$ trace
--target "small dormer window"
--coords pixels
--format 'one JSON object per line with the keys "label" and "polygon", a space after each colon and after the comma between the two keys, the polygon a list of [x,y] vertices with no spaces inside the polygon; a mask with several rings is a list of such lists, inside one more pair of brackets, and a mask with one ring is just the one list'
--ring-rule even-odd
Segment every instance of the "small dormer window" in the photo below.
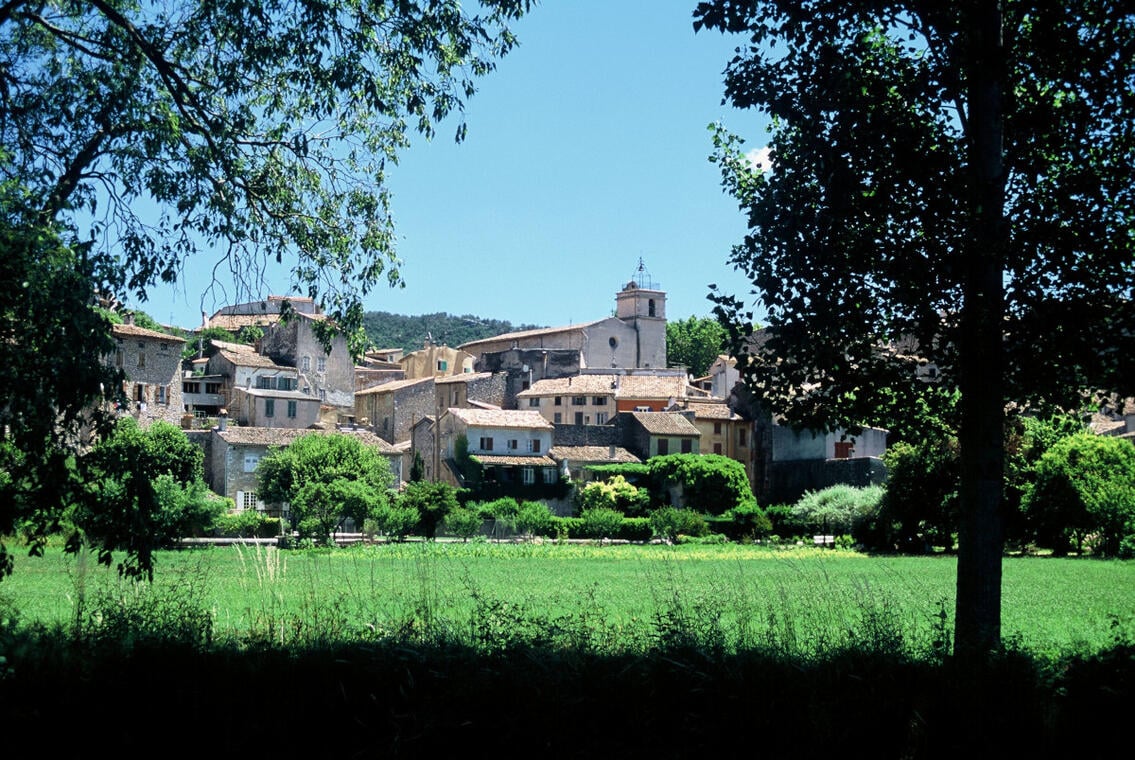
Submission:
{"label": "small dormer window", "polygon": [[166,343],[161,343],[160,345],[159,343],[160,350],[164,352],[168,350],[168,344]]}

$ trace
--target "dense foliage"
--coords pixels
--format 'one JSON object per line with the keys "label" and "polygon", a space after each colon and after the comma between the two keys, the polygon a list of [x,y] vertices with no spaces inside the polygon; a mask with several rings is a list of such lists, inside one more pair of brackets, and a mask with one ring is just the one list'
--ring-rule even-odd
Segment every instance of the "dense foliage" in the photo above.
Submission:
{"label": "dense foliage", "polygon": [[408,483],[397,499],[397,505],[402,508],[415,510],[418,516],[418,529],[421,535],[427,538],[434,538],[438,529],[443,523],[447,515],[459,507],[456,489],[445,482],[419,481]]}
{"label": "dense foliage", "polygon": [[642,516],[646,514],[651,501],[649,492],[646,488],[638,487],[630,483],[620,474],[603,480],[598,480],[587,483],[577,488],[576,499],[578,507],[582,510],[602,507],[619,511],[628,516]]}
{"label": "dense foliage", "polygon": [[1038,542],[1051,546],[1057,553],[1065,553],[1073,545],[1081,551],[1085,541],[1090,541],[1094,552],[1104,556],[1135,555],[1135,447],[1128,441],[1084,432],[1059,440],[1039,458],[1034,467],[1034,480],[1026,487],[1022,507],[1035,531]]}
{"label": "dense foliage", "polygon": [[706,375],[711,365],[726,348],[727,332],[717,319],[710,317],[699,317],[691,316],[684,320],[666,321],[667,366],[684,366],[693,377],[700,377]]}
{"label": "dense foliage", "polygon": [[160,421],[143,430],[133,418],[123,418],[111,435],[100,440],[77,460],[75,473],[78,483],[68,518],[76,531],[68,541],[72,547],[88,542],[97,549],[99,562],[110,565],[115,549],[128,552],[119,565],[120,573],[135,577],[152,577],[154,551],[181,537],[200,533],[210,528],[229,503],[209,492],[203,481],[203,450],[188,440],[182,429]]}
{"label": "dense foliage", "polygon": [[365,444],[353,435],[312,433],[298,437],[287,447],[274,450],[260,461],[257,472],[259,498],[266,503],[290,504],[291,520],[301,536],[327,540],[344,519],[351,517],[359,527],[378,510],[387,505],[394,478],[387,460],[376,448]]}
{"label": "dense foliage", "polygon": [[721,455],[673,454],[653,457],[647,463],[652,478],[663,488],[673,485],[680,487],[684,504],[696,510],[716,515],[734,507],[755,502],[744,466],[735,460]]}

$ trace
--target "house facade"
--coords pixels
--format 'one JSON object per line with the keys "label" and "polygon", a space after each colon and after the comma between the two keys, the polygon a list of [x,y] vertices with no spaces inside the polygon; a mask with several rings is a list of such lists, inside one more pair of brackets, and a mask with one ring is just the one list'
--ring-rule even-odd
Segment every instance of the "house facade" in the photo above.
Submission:
{"label": "house facade", "polygon": [[708,393],[690,385],[685,374],[680,371],[663,371],[649,373],[619,372],[606,373],[590,372],[571,377],[541,380],[516,396],[518,409],[537,411],[553,424],[591,425],[609,425],[619,412],[661,411],[679,401],[708,399]]}
{"label": "house facade", "polygon": [[295,318],[269,325],[260,343],[260,352],[278,364],[293,367],[298,373],[300,392],[318,397],[323,405],[350,412],[354,406],[355,370],[345,337],[337,335],[332,338],[329,350],[325,349],[316,332],[315,325],[326,318],[322,315],[297,312]]}
{"label": "house facade", "polygon": [[553,426],[538,413],[529,411],[506,410],[466,409],[451,408],[444,413],[438,422],[439,442],[447,459],[456,460],[459,455],[459,439],[465,439],[467,455],[484,469],[484,479],[504,484],[534,485],[538,483],[553,485],[560,481],[556,462],[549,455],[553,438]]}
{"label": "house facade", "polygon": [[136,326],[129,318],[127,323],[112,326],[112,336],[115,342],[114,352],[107,360],[123,372],[125,376],[122,391],[128,403],[118,410],[120,414],[133,417],[144,427],[159,419],[176,425],[180,424],[184,409],[181,381],[181,354],[185,341],[178,337]]}
{"label": "house facade", "polygon": [[670,454],[701,454],[700,440],[701,434],[685,414],[676,412],[630,412],[619,415],[619,424],[622,428],[623,439],[628,449],[643,460],[656,456],[664,456]]}
{"label": "house facade", "polygon": [[437,404],[434,377],[429,377],[394,381],[360,391],[354,395],[354,415],[357,423],[365,426],[382,439],[392,444],[409,440],[413,425],[427,415],[437,416],[439,408]]}
{"label": "house facade", "polygon": [[244,425],[255,427],[306,429],[320,420],[320,400],[313,396],[309,396],[298,391],[261,388],[234,388],[229,408],[229,415]]}

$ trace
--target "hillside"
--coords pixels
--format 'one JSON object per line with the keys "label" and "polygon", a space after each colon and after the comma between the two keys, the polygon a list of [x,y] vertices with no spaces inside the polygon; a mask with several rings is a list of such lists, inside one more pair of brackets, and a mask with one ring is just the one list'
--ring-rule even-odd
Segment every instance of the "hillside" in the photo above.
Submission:
{"label": "hillside", "polygon": [[538,325],[513,325],[507,321],[483,318],[472,315],[457,316],[446,313],[439,313],[411,316],[380,312],[366,312],[363,321],[369,345],[376,348],[401,348],[407,352],[421,349],[428,336],[436,343],[454,347],[467,342],[519,330],[535,329]]}

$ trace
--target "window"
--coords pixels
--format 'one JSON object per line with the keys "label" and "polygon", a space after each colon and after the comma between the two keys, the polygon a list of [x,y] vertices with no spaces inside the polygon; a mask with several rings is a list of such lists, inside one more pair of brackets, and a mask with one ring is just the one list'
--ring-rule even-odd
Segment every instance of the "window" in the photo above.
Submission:
{"label": "window", "polygon": [[259,389],[272,389],[272,378],[265,376],[258,376],[256,386]]}
{"label": "window", "polygon": [[205,387],[205,392],[208,394],[219,394],[221,387],[221,383],[217,382],[206,382]]}
{"label": "window", "polygon": [[610,348],[613,349],[617,348],[618,344],[617,337],[611,336],[608,341]]}
{"label": "window", "polygon": [[183,393],[191,394],[195,394],[200,392],[200,384],[196,382],[183,382]]}
{"label": "window", "polygon": [[250,473],[255,471],[261,458],[261,454],[248,452],[244,454],[243,463],[243,472]]}
{"label": "window", "polygon": [[306,372],[310,371],[310,356],[303,356],[301,363],[302,371]]}
{"label": "window", "polygon": [[527,485],[533,484],[535,481],[535,477],[534,468],[529,467],[525,467],[521,469],[522,478],[522,482]]}
{"label": "window", "polygon": [[518,439],[507,439],[507,449],[510,451],[514,451],[518,450]]}
{"label": "window", "polygon": [[115,366],[119,368],[123,368],[125,363],[125,355],[123,349],[118,349],[116,352]]}
{"label": "window", "polygon": [[554,397],[554,405],[557,406],[561,406],[562,404],[562,397],[558,396]]}
{"label": "window", "polygon": [[658,455],[665,455],[669,453],[669,440],[665,438],[662,438],[657,440],[657,451]]}
{"label": "window", "polygon": [[648,299],[648,316],[652,317],[656,317],[656,307],[654,299]]}
{"label": "window", "polygon": [[168,351],[168,344],[166,343],[160,343],[159,346],[160,351],[164,352]]}
{"label": "window", "polygon": [[536,398],[529,398],[529,407],[539,407],[540,403],[540,399]]}
{"label": "window", "polygon": [[581,411],[574,414],[574,424],[579,425],[584,425],[584,415]]}
{"label": "window", "polygon": [[722,454],[722,447],[721,443],[713,443],[713,453],[718,455]]}
{"label": "window", "polygon": [[743,427],[738,430],[738,445],[741,447],[747,447],[747,438],[746,431]]}
{"label": "window", "polygon": [[604,412],[598,412],[596,415],[596,425],[603,425],[607,423],[608,417],[608,413]]}
{"label": "window", "polygon": [[239,501],[239,505],[242,510],[255,510],[257,507],[257,496],[256,492],[245,491],[241,493],[241,497]]}
{"label": "window", "polygon": [[326,389],[320,388],[318,392],[318,396],[321,402],[326,400]]}
{"label": "window", "polygon": [[559,412],[555,412],[554,415],[553,422],[556,424],[562,424],[562,414]]}
{"label": "window", "polygon": [[135,392],[134,397],[136,402],[142,402],[146,401],[145,392],[146,387],[145,384],[140,383],[135,386]]}
{"label": "window", "polygon": [[145,355],[144,351],[140,349],[138,353],[137,364],[137,368],[144,368],[146,365]]}
{"label": "window", "polygon": [[579,406],[586,405],[587,401],[587,396],[573,396],[572,399],[572,406]]}
{"label": "window", "polygon": [[274,417],[275,399],[266,399],[264,408],[265,412],[265,416],[269,418]]}
{"label": "window", "polygon": [[554,468],[543,468],[543,482],[546,484],[553,484],[557,482],[557,470]]}
{"label": "window", "polygon": [[158,386],[156,390],[156,403],[161,404],[169,404],[169,395],[168,386]]}
{"label": "window", "polygon": [[533,453],[539,453],[541,450],[541,439],[530,439],[527,443],[527,451]]}
{"label": "window", "polygon": [[692,453],[692,440],[687,438],[681,440],[681,453],[687,454]]}
{"label": "window", "polygon": [[326,358],[322,356],[317,357],[317,372],[321,373],[326,371]]}
{"label": "window", "polygon": [[852,457],[854,450],[854,444],[850,441],[836,441],[834,448],[834,457],[837,459],[849,459]]}
{"label": "window", "polygon": [[714,427],[713,431],[715,435],[720,435],[722,430],[722,425],[720,421],[714,421]]}
{"label": "window", "polygon": [[437,363],[437,371],[441,372],[445,372],[448,368],[448,364],[447,360],[438,360]]}
{"label": "window", "polygon": [[600,406],[605,406],[607,402],[607,397],[603,396],[598,397],[593,397],[592,401],[593,405]]}
{"label": "window", "polygon": [[486,451],[493,451],[493,437],[481,437],[479,444],[481,450]]}
{"label": "window", "polygon": [[289,400],[287,403],[287,417],[294,419],[297,415],[297,402],[293,400]]}

